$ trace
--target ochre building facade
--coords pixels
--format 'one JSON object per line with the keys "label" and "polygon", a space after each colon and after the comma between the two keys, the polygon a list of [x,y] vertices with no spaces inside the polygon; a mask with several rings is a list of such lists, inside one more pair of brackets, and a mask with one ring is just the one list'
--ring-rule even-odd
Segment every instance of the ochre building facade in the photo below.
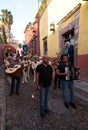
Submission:
{"label": "ochre building facade", "polygon": [[[55,57],[58,55],[56,54],[61,54],[64,52],[65,46],[66,41],[70,41],[73,46],[74,44],[74,52],[75,50],[74,59],[74,66],[76,66],[80,68],[80,79],[81,79],[88,82],[88,24],[87,20],[88,12],[88,2],[86,1],[78,0],[73,2],[73,0],[70,0],[68,3],[68,0],[62,0],[60,4],[58,0],[52,1],[54,0],[49,0],[46,5],[45,9],[44,9],[42,14],[41,14],[39,23],[40,35],[40,50],[41,56],[45,54],[46,54],[50,57]],[[51,24],[53,24],[53,29],[51,29]],[[64,7],[63,4],[62,4],[64,1]]]}

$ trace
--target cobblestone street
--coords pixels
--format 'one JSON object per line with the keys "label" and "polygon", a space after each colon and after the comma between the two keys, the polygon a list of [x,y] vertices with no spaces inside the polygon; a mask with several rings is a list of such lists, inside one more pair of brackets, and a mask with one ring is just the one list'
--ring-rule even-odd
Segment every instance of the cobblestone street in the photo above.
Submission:
{"label": "cobblestone street", "polygon": [[6,128],[9,128],[9,130],[88,130],[88,102],[85,102],[81,100],[78,98],[76,98],[77,110],[73,110],[72,108],[66,109],[63,104],[63,101],[61,93],[61,89],[57,88],[58,89],[54,90],[51,88],[49,100],[49,107],[51,111],[49,114],[47,114],[43,120],[40,118],[39,111],[39,92],[35,90],[35,84],[33,81],[33,77],[31,77],[28,81],[28,83],[22,84],[21,83],[20,91],[20,95],[16,95],[14,92],[14,95],[10,96],[9,97],[10,86],[6,81]]}

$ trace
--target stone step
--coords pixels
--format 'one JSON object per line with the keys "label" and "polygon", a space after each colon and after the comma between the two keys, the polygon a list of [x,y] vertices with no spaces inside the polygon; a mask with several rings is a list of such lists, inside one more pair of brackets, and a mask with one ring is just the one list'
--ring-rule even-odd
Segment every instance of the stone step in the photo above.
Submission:
{"label": "stone step", "polygon": [[87,83],[83,81],[77,80],[79,81],[74,81],[75,88],[76,94],[78,97],[84,100],[88,101],[88,83]]}

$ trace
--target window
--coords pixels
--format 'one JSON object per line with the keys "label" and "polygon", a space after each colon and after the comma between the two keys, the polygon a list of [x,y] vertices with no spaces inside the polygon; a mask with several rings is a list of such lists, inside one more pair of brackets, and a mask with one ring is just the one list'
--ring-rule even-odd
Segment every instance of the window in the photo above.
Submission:
{"label": "window", "polygon": [[70,45],[74,45],[74,29],[73,29],[69,31],[64,34],[63,33],[64,41],[64,46],[67,41],[68,41],[72,44]]}
{"label": "window", "polygon": [[44,55],[47,55],[47,38],[46,36],[43,40],[43,47]]}

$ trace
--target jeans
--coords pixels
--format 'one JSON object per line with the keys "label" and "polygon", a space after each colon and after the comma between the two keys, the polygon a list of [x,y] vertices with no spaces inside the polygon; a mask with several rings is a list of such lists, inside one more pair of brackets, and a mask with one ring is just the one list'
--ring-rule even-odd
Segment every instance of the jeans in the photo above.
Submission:
{"label": "jeans", "polygon": [[66,92],[68,86],[70,93],[70,102],[73,103],[75,102],[74,95],[74,82],[72,81],[67,81],[63,80],[61,81],[62,87],[62,93],[64,101],[65,102],[63,103],[68,102],[67,99],[67,93]]}
{"label": "jeans", "polygon": [[47,88],[41,87],[40,88],[40,114],[45,114],[45,110],[48,109],[48,101],[49,91],[50,87],[45,87]]}
{"label": "jeans", "polygon": [[[16,92],[19,92],[20,82],[20,76],[15,76],[11,77],[11,93],[15,92],[14,91],[14,90],[15,84],[16,86]],[[15,83],[16,81],[16,84]]]}
{"label": "jeans", "polygon": [[57,84],[59,88],[60,86],[60,80],[58,75],[56,74],[55,73],[54,84],[54,88],[58,87],[57,86]]}

